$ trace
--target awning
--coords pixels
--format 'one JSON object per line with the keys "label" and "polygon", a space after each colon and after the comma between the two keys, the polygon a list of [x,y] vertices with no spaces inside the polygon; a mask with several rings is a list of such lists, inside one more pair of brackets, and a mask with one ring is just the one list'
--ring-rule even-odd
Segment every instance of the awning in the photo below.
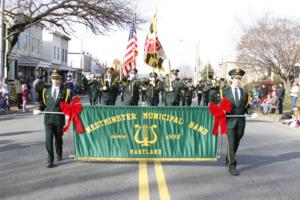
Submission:
{"label": "awning", "polygon": [[67,71],[76,71],[70,66],[62,65],[64,66],[60,66],[58,69],[60,70]]}
{"label": "awning", "polygon": [[51,64],[51,63],[41,59],[30,56],[21,56],[19,60],[18,61],[18,66],[31,67],[35,67],[50,68]]}

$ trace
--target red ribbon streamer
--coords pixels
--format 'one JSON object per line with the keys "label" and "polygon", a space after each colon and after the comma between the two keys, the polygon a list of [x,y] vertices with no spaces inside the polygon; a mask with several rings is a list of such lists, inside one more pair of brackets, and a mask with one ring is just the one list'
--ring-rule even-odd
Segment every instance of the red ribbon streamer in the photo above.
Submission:
{"label": "red ribbon streamer", "polygon": [[226,98],[224,97],[220,103],[220,106],[214,103],[210,103],[209,105],[209,109],[215,120],[213,129],[212,134],[216,136],[218,133],[218,128],[220,125],[221,134],[223,135],[227,133],[226,117],[226,113],[232,112],[231,111],[231,107],[232,103]]}
{"label": "red ribbon streamer", "polygon": [[78,96],[75,96],[70,104],[63,102],[60,103],[60,108],[61,110],[64,114],[69,116],[68,122],[66,126],[61,130],[65,133],[68,129],[70,125],[72,120],[74,121],[78,134],[81,134],[84,130],[81,122],[79,117],[78,116],[81,111],[83,106],[79,103],[80,99]]}

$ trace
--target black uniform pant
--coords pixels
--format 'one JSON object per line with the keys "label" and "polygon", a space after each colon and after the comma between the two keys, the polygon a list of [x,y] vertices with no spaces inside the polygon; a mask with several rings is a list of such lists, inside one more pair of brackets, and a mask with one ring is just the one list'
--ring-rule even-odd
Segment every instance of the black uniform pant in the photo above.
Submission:
{"label": "black uniform pant", "polygon": [[96,105],[97,104],[98,96],[89,95],[91,96],[89,96],[90,104],[91,105]]}
{"label": "black uniform pant", "polygon": [[279,114],[282,114],[283,112],[283,99],[279,99],[278,106],[278,110]]}
{"label": "black uniform pant", "polygon": [[48,161],[49,163],[53,163],[54,159],[53,140],[54,138],[55,140],[55,147],[57,156],[62,157],[62,147],[63,143],[62,134],[63,134],[61,130],[62,128],[62,126],[58,126],[54,124],[48,124],[50,125],[45,125],[46,137],[46,147],[48,154]]}
{"label": "black uniform pant", "polygon": [[237,123],[235,127],[227,130],[227,153],[226,162],[230,170],[236,167],[236,162],[237,164],[235,157],[237,150],[239,146],[240,141],[244,134],[244,126],[241,126]]}
{"label": "black uniform pant", "polygon": [[197,94],[198,98],[198,106],[200,106],[202,98],[202,93],[199,93]]}
{"label": "black uniform pant", "polygon": [[208,106],[209,100],[209,98],[205,96],[203,99],[204,100],[203,104],[204,106]]}

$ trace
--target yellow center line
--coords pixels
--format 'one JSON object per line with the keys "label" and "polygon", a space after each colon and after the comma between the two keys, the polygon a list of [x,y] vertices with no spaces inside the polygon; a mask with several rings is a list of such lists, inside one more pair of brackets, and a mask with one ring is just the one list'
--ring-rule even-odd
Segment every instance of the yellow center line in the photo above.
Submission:
{"label": "yellow center line", "polygon": [[160,162],[154,162],[154,166],[155,170],[156,178],[158,186],[160,197],[161,200],[170,200],[170,198],[167,185],[164,174],[162,166]]}
{"label": "yellow center line", "polygon": [[139,200],[148,200],[150,199],[149,190],[149,183],[148,178],[147,165],[146,161],[143,161],[139,162]]}

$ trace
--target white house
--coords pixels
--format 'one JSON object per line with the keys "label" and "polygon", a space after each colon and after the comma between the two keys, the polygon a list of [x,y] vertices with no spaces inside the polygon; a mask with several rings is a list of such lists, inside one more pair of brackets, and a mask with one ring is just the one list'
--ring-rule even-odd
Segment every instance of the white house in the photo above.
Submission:
{"label": "white house", "polygon": [[44,26],[41,24],[37,24],[27,29],[20,34],[17,43],[14,47],[12,51],[11,55],[9,55],[9,61],[8,80],[14,80],[18,72],[22,72],[23,76],[24,76],[25,80],[31,76],[35,77],[40,75],[44,72],[49,70],[50,63],[42,58],[43,53],[42,34]]}
{"label": "white house", "polygon": [[71,67],[69,66],[68,65],[68,43],[70,39],[69,37],[63,34],[56,31],[52,31],[47,28],[43,28],[43,46],[42,50],[43,50],[42,58],[50,62],[51,64],[50,68],[52,69],[56,69],[68,72],[68,71],[72,71]]}

